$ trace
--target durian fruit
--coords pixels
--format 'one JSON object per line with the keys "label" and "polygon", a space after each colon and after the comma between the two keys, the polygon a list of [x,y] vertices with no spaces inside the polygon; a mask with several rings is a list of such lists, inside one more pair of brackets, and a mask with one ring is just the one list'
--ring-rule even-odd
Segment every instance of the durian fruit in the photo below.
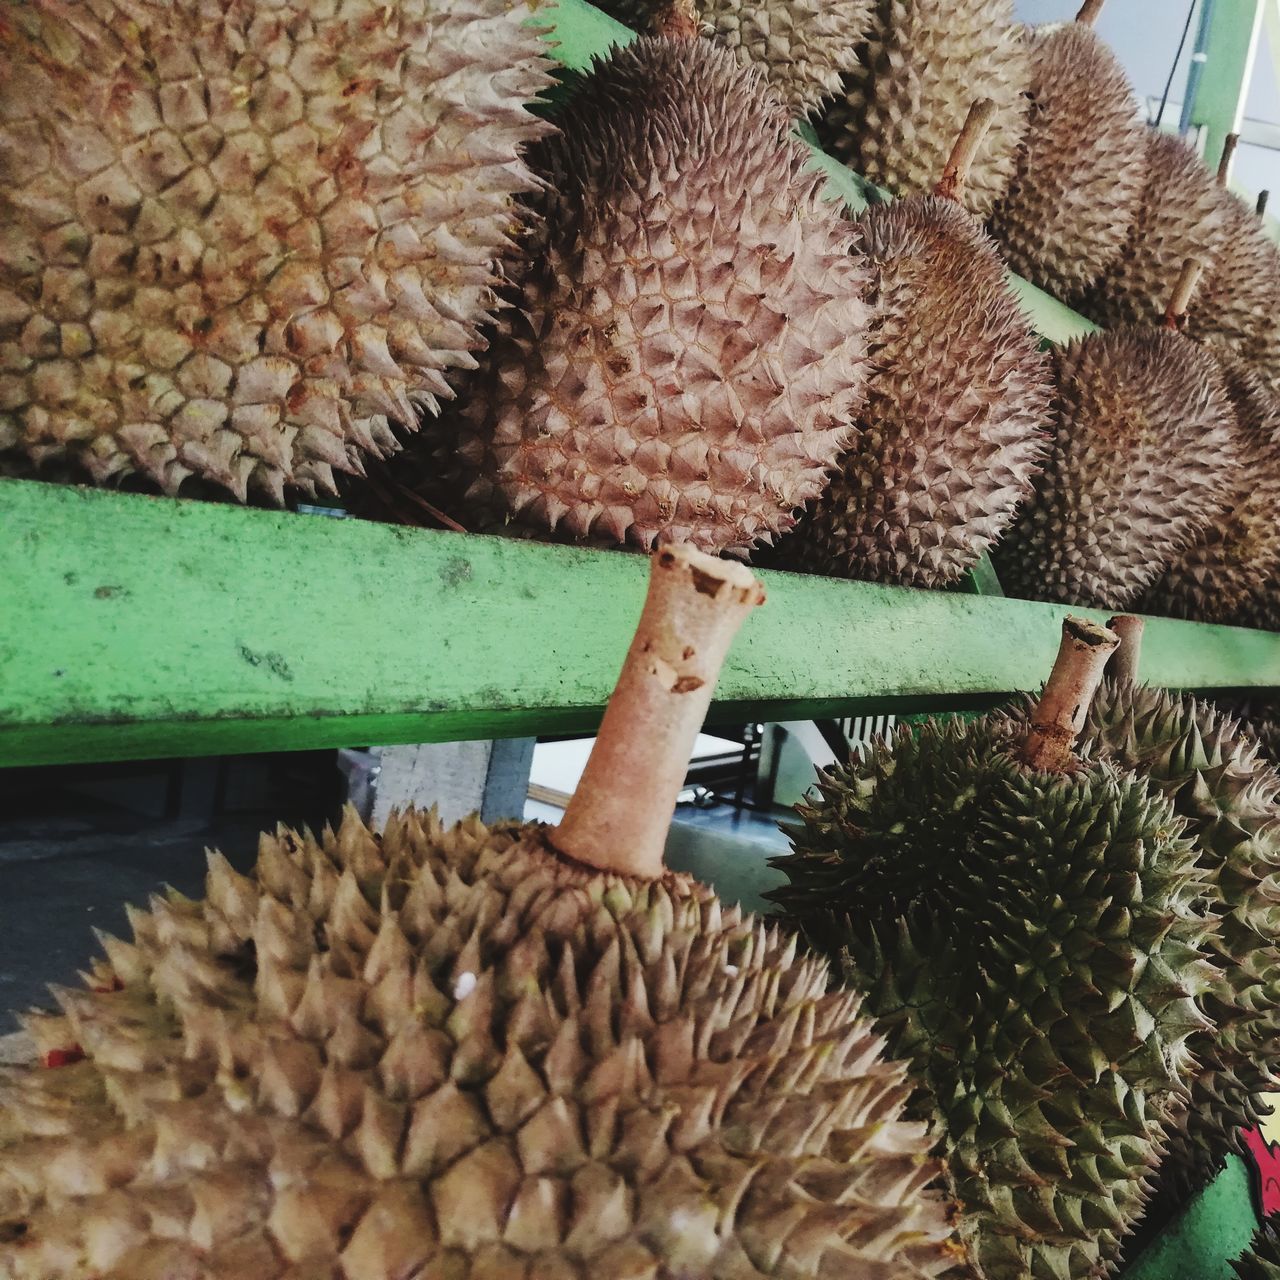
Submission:
{"label": "durian fruit", "polygon": [[1014,174],[1017,152],[1027,126],[1027,92],[1032,78],[1031,52],[1014,23],[1013,0],[879,0],[864,53],[865,65],[846,79],[844,90],[818,122],[819,136],[830,151],[869,180],[900,196],[931,191],[973,100],[986,97],[997,105],[985,146],[975,160],[963,197],[966,209],[984,219],[1007,192]]}
{"label": "durian fruit", "polygon": [[1118,259],[1137,214],[1146,178],[1146,151],[1143,128],[1134,120],[1134,91],[1122,66],[1091,26],[1103,6],[1090,0],[1075,21],[1027,33],[1031,64],[1029,122],[1009,192],[995,208],[989,227],[1011,269],[1063,300],[1075,298],[1102,276]]}
{"label": "durian fruit", "polygon": [[550,64],[523,0],[352,0],[318,6],[299,1],[106,0],[94,5],[4,0],[0,8],[0,451],[56,466],[68,464],[99,483],[139,472],[172,493],[190,476],[281,502],[285,487],[333,489],[333,472],[360,472],[362,454],[381,456],[397,448],[390,422],[412,426],[415,406],[434,413],[459,370],[471,366],[497,302],[498,264],[521,220],[513,197],[535,186],[521,149],[548,130],[524,105],[551,82]]}
{"label": "durian fruit", "polygon": [[408,812],[374,835],[349,812],[337,833],[263,836],[255,873],[242,877],[214,854],[203,902],[170,893],[133,915],[133,941],[110,938],[85,990],[58,992],[62,1014],[29,1020],[49,1070],[13,1069],[0,1076],[0,1274],[15,1280],[93,1275],[97,1280],[463,1279],[586,1280],[590,1277],[877,1277],[912,1280],[940,1275],[954,1260],[943,1204],[921,1188],[936,1174],[921,1125],[902,1119],[905,1069],[886,1060],[854,993],[827,990],[827,967],[778,930],[720,903],[711,890],[662,868],[662,841],[731,635],[763,594],[749,572],[679,547],[658,553],[643,619],[579,792],[558,829],[468,821],[445,831],[432,814]]}
{"label": "durian fruit", "polygon": [[968,159],[980,144],[982,122],[991,109],[978,104],[957,144],[937,196],[910,198],[870,209],[860,218],[857,248],[872,264],[874,316],[871,343],[874,366],[865,407],[834,479],[778,549],[784,565],[814,572],[932,588],[958,582],[1011,523],[1017,504],[1026,498],[1043,453],[1051,390],[1048,358],[1008,287],[1005,266],[989,237],[947,192],[963,190]]}
{"label": "durian fruit", "polygon": [[1189,317],[1188,333],[1195,338],[1220,343],[1239,358],[1262,366],[1272,384],[1280,384],[1280,319],[1275,301],[1280,294],[1280,250],[1268,234],[1255,208],[1235,195],[1226,185],[1238,135],[1229,135],[1219,170],[1218,196],[1224,210],[1225,230],[1221,247],[1206,278],[1195,312]]}
{"label": "durian fruit", "polygon": [[1200,538],[1179,555],[1149,593],[1144,606],[1148,611],[1203,621],[1280,630],[1280,525],[1275,517],[1280,508],[1280,399],[1270,390],[1260,372],[1225,351],[1218,351],[1226,389],[1235,411],[1237,448],[1241,461],[1229,510],[1203,530]]}
{"label": "durian fruit", "polygon": [[1198,258],[1210,274],[1229,237],[1229,208],[1202,158],[1179,137],[1148,128],[1144,135],[1146,180],[1140,204],[1123,249],[1108,272],[1090,288],[1071,301],[1078,310],[1107,329],[1160,323],[1163,302],[1171,296],[1187,259]]}
{"label": "durian fruit", "polygon": [[[709,35],[735,50],[741,61],[762,67],[773,90],[783,99],[794,116],[807,116],[840,91],[842,73],[851,72],[859,63],[859,50],[870,26],[875,0],[698,0],[698,14]],[[600,0],[598,7],[638,31],[647,31],[662,0]]]}
{"label": "durian fruit", "polygon": [[931,1112],[960,1210],[958,1226],[974,1276],[989,1280],[1101,1277],[1110,1274],[1122,1239],[1140,1217],[1169,1121],[1185,1103],[1189,1036],[1210,1028],[1197,1002],[1219,977],[1201,953],[1210,924],[1196,912],[1203,890],[1194,851],[1168,798],[1146,779],[1071,747],[1116,636],[1092,623],[1068,618],[1057,666],[1031,714],[928,723],[819,776],[818,795],[800,808],[792,855],[775,861],[790,881],[773,895],[822,950],[844,958],[850,983],[863,990],[892,1051],[911,1061],[920,1111]]}
{"label": "durian fruit", "polygon": [[1248,1249],[1239,1258],[1232,1261],[1232,1267],[1239,1280],[1280,1280],[1280,1232],[1274,1219],[1269,1219],[1261,1225],[1255,1233]]}
{"label": "durian fruit", "polygon": [[537,164],[548,185],[538,207],[543,227],[530,249],[530,266],[457,410],[425,429],[409,469],[393,473],[473,531],[502,530],[648,548],[661,539],[688,541],[707,551],[743,551],[793,526],[795,510],[817,495],[838,455],[865,390],[867,265],[851,251],[853,228],[823,196],[822,182],[758,69],[743,67],[730,51],[708,40],[650,36],[597,61],[559,121],[563,132],[540,149]]}
{"label": "durian fruit", "polygon": [[1176,331],[1198,276],[1198,264],[1188,259],[1163,328],[1134,327],[1086,335],[1053,352],[1056,392],[1049,457],[1033,496],[993,555],[1002,586],[1011,595],[1105,608],[1129,608],[1177,556],[1229,507],[1240,464],[1234,416],[1217,362],[1209,352]]}
{"label": "durian fruit", "polygon": [[1198,850],[1198,864],[1205,881],[1202,912],[1213,922],[1204,947],[1221,978],[1203,1000],[1214,1029],[1193,1034],[1187,1045],[1192,1058],[1190,1108],[1174,1125],[1160,1178],[1167,1199],[1177,1202],[1205,1182],[1229,1151],[1240,1150],[1240,1130],[1254,1126],[1269,1109],[1260,1097],[1276,1090],[1280,1031],[1280,775],[1234,718],[1190,696],[1139,685],[1136,678],[1143,621],[1134,617],[1113,619],[1108,625],[1125,638],[1112,663],[1119,664],[1093,701],[1081,740],[1082,753],[1143,775],[1170,803]]}

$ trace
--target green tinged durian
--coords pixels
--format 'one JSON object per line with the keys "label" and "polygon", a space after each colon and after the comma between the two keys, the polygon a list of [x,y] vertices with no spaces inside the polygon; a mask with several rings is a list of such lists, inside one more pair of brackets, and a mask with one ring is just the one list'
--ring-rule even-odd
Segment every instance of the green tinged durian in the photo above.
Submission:
{"label": "green tinged durian", "polygon": [[1093,704],[1080,742],[1084,753],[1145,776],[1186,823],[1184,835],[1195,841],[1204,880],[1204,911],[1214,925],[1207,938],[1207,954],[1222,978],[1206,995],[1203,1008],[1215,1025],[1213,1031],[1194,1034],[1188,1044],[1196,1064],[1191,1076],[1191,1107],[1175,1126],[1161,1175],[1162,1186],[1178,1199],[1205,1180],[1229,1150],[1239,1149],[1238,1131],[1253,1126],[1267,1112],[1259,1097],[1277,1088],[1275,1065],[1280,1043],[1280,777],[1257,744],[1232,717],[1193,697],[1141,686],[1123,678],[1105,681]]}
{"label": "green tinged durian", "polygon": [[[1220,979],[1202,954],[1210,924],[1196,911],[1207,888],[1171,800],[1150,780],[1086,749],[1064,769],[1046,770],[1022,763],[1037,717],[1004,715],[923,724],[820,776],[817,795],[800,807],[792,856],[775,860],[790,882],[772,895],[820,949],[842,960],[894,1052],[912,1064],[920,1113],[931,1117],[960,1210],[958,1229],[975,1275],[991,1280],[1108,1275],[1125,1235],[1142,1215],[1168,1126],[1186,1104],[1190,1037],[1210,1027],[1198,1002]],[[1098,627],[1068,621],[1078,632],[1063,648],[1115,641]],[[1068,712],[1089,700],[1073,693]]]}

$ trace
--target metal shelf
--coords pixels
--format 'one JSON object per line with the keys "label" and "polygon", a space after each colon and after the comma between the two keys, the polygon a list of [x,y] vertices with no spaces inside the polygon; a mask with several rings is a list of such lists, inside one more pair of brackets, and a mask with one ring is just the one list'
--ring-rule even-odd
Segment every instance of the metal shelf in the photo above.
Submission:
{"label": "metal shelf", "polygon": [[[0,765],[181,756],[450,740],[591,729],[597,723],[639,614],[648,571],[644,557],[493,537],[422,530],[7,479],[0,490]],[[998,597],[923,591],[765,571],[770,603],[749,619],[721,680],[711,722],[978,708],[1039,685],[1052,664],[1063,607]],[[1280,687],[1280,634],[1162,620],[1151,622],[1144,645],[1144,670],[1153,682],[1179,688]]]}

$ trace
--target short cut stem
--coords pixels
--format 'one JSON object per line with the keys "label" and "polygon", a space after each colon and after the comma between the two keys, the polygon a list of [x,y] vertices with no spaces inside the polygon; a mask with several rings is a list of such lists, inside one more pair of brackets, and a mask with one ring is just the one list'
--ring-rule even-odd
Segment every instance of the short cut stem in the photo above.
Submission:
{"label": "short cut stem", "polygon": [[1117,683],[1138,683],[1141,649],[1146,621],[1134,615],[1119,615],[1110,619],[1107,625],[1119,638],[1120,644],[1108,662],[1107,673]]}
{"label": "short cut stem", "polygon": [[973,163],[991,125],[997,110],[995,102],[989,99],[980,99],[972,105],[962,130],[954,145],[940,181],[935,189],[936,196],[959,202],[962,198]]}
{"label": "short cut stem", "polygon": [[1072,761],[1074,741],[1081,730],[1109,658],[1121,641],[1114,633],[1093,622],[1068,616],[1062,623],[1062,638],[1055,664],[1031,718],[1031,725],[1018,754],[1025,765],[1037,770],[1064,772]]}
{"label": "short cut stem", "polygon": [[1204,262],[1195,258],[1190,258],[1185,261],[1166,311],[1164,324],[1167,329],[1179,331],[1185,328],[1188,310],[1204,270]]}
{"label": "short cut stem", "polygon": [[1085,0],[1078,12],[1075,21],[1080,24],[1088,26],[1094,25],[1105,4],[1106,0]]}
{"label": "short cut stem", "polygon": [[664,846],[697,734],[702,727],[724,659],[744,619],[765,597],[762,586],[744,565],[711,557],[684,545],[661,548],[652,559],[649,589],[638,627],[580,783],[550,841],[564,856],[600,870],[651,880],[662,876]]}
{"label": "short cut stem", "polygon": [[1256,211],[1259,217],[1264,216],[1268,206],[1270,193],[1268,189],[1263,189],[1258,194],[1256,205]]}
{"label": "short cut stem", "polygon": [[693,40],[700,38],[702,30],[700,15],[694,0],[667,0],[654,12],[651,22],[652,34],[674,39]]}
{"label": "short cut stem", "polygon": [[1239,133],[1226,134],[1217,172],[1217,181],[1220,186],[1225,188],[1228,184],[1232,164],[1240,139]]}

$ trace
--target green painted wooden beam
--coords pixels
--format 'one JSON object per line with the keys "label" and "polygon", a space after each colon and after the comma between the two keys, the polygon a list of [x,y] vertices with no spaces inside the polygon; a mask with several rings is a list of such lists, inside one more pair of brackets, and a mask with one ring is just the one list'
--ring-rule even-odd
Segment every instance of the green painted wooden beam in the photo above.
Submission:
{"label": "green painted wooden beam", "polygon": [[[641,556],[22,481],[1,480],[0,496],[0,764],[185,756],[591,730],[597,722],[638,616],[648,571]],[[997,597],[911,590],[784,573],[763,573],[771,601],[750,618],[725,670],[712,720],[786,720],[892,710],[899,713],[982,707],[1042,682],[1056,650],[1061,607]],[[1145,672],[1152,681],[1182,688],[1280,687],[1280,635],[1159,620],[1147,629]]]}
{"label": "green painted wooden beam", "polygon": [[1242,120],[1262,28],[1264,0],[1215,0],[1203,52],[1204,60],[1199,69],[1193,64],[1183,115],[1191,126],[1204,128],[1204,158],[1210,168],[1216,171],[1228,133],[1238,132]]}
{"label": "green painted wooden beam", "polygon": [[1258,1224],[1248,1172],[1243,1161],[1237,1156],[1229,1156],[1224,1170],[1152,1244],[1122,1274],[1122,1280],[1237,1280],[1231,1264],[1247,1247]]}
{"label": "green painted wooden beam", "polygon": [[[590,68],[592,59],[606,53],[612,47],[636,39],[634,32],[583,0],[551,0],[538,11],[537,20],[547,28],[547,38],[558,60],[570,71],[580,73]],[[1037,332],[1052,342],[1061,343],[1095,330],[1097,326],[1032,284],[1010,272],[1010,284]],[[827,175],[832,196],[843,200],[854,213],[861,212],[872,198],[886,194],[821,149],[811,127],[801,123],[796,130],[813,152],[813,166]]]}

